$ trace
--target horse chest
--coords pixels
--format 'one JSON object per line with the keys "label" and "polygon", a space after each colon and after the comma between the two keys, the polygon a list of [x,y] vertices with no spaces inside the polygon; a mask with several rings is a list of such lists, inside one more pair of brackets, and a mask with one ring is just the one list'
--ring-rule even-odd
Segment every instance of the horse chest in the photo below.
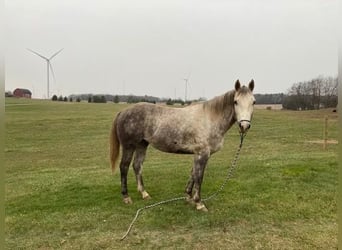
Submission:
{"label": "horse chest", "polygon": [[221,139],[212,140],[210,144],[210,145],[211,151],[210,149],[211,154],[212,154],[222,149],[224,142],[223,138],[219,138]]}

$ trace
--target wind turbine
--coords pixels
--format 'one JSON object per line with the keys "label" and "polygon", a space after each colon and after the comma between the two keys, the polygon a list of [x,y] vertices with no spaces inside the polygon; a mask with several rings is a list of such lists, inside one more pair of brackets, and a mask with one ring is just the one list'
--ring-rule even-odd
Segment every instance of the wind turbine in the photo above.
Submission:
{"label": "wind turbine", "polygon": [[47,99],[51,99],[49,97],[50,90],[49,92],[49,74],[50,68],[54,79],[55,79],[55,76],[52,65],[50,61],[58,54],[63,50],[63,48],[58,51],[55,53],[49,58],[46,57],[28,48],[26,49],[33,53],[37,55],[45,60],[46,60],[47,64]]}
{"label": "wind turbine", "polygon": [[185,81],[185,97],[184,100],[186,104],[187,98],[187,90],[188,80],[190,79],[187,78],[182,79]]}
{"label": "wind turbine", "polygon": [[188,83],[190,76],[190,72],[189,75],[187,78],[183,78],[183,79],[185,82],[185,98],[184,99],[186,103],[187,100],[187,91]]}

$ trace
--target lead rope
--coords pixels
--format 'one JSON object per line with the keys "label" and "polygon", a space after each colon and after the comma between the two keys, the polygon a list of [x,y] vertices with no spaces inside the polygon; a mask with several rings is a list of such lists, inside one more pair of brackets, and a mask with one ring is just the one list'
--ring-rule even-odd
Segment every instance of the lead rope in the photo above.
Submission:
{"label": "lead rope", "polygon": [[[231,166],[228,171],[227,176],[225,180],[218,190],[208,197],[204,199],[201,200],[203,201],[207,201],[217,196],[223,189],[227,183],[228,181],[232,176],[235,169],[236,169],[237,163],[242,146],[244,138],[246,135],[246,133],[240,133],[240,143],[238,148],[235,154],[235,156],[232,162]],[[124,240],[128,235],[130,232],[141,211],[145,210],[161,205],[168,203],[173,202],[180,200],[185,200],[188,198],[183,196],[182,197],[178,197],[158,202],[138,209],[133,219],[126,232],[122,237],[120,241]]]}
{"label": "lead rope", "polygon": [[236,152],[230,168],[229,167],[228,172],[225,180],[222,184],[218,190],[208,197],[204,199],[202,199],[202,201],[206,201],[211,199],[217,196],[223,189],[229,180],[232,176],[236,168],[238,159],[239,157],[243,142],[244,138],[246,135],[246,133],[242,134],[241,132],[240,134],[240,143]]}

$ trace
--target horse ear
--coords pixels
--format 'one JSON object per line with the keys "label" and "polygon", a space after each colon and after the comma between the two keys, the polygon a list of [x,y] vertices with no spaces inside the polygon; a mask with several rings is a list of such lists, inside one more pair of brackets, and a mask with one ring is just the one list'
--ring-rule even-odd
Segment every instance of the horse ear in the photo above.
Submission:
{"label": "horse ear", "polygon": [[249,88],[252,92],[254,88],[254,80],[252,79],[249,84]]}
{"label": "horse ear", "polygon": [[240,89],[241,85],[238,79],[237,79],[235,83],[235,90],[238,91]]}

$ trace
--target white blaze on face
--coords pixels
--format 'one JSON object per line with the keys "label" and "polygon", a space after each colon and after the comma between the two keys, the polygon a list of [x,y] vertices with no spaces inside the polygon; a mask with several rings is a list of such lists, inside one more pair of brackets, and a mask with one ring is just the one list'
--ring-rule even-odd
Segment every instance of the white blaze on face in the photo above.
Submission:
{"label": "white blaze on face", "polygon": [[246,132],[249,128],[253,113],[253,106],[255,101],[253,95],[247,94],[245,95],[239,95],[235,100],[235,104],[234,102],[235,107],[235,111],[237,122],[239,123],[240,131],[242,132]]}
{"label": "white blaze on face", "polygon": [[255,99],[252,93],[252,92],[254,88],[254,81],[252,80],[249,84],[248,88],[244,87],[240,88],[240,83],[237,79],[237,81],[235,85],[236,93],[234,99],[234,106],[236,118],[240,129],[240,132],[245,133],[249,129],[251,124],[250,123],[252,118],[255,101]]}

